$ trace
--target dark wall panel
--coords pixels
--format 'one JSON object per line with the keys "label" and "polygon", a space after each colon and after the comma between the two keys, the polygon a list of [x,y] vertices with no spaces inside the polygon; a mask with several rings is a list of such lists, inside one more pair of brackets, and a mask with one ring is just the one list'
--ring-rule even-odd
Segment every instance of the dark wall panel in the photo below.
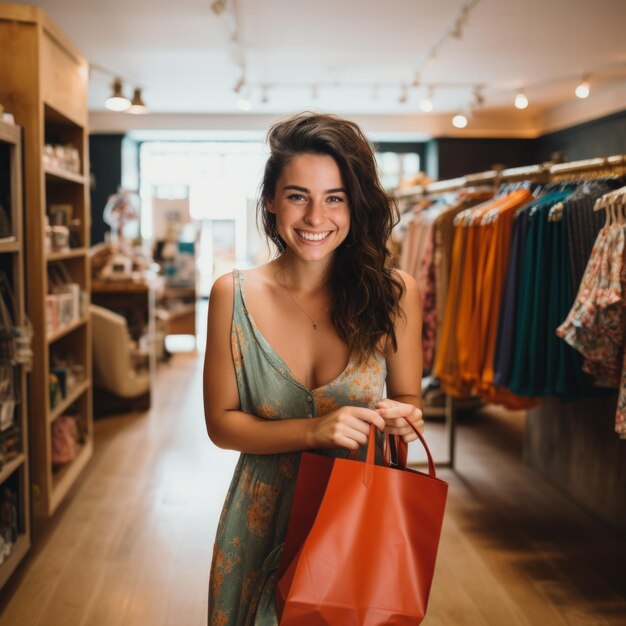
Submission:
{"label": "dark wall panel", "polygon": [[553,153],[561,153],[564,161],[572,161],[607,156],[626,152],[626,110],[619,113],[596,120],[542,136],[535,141],[534,162],[540,163],[551,159]]}
{"label": "dark wall panel", "polygon": [[102,214],[108,198],[112,194],[116,193],[122,182],[122,143],[124,135],[120,134],[100,135],[90,135],[89,143],[90,147],[90,165],[92,178],[91,195],[91,245],[104,241],[105,233],[111,229],[102,219]]}
{"label": "dark wall panel", "polygon": [[492,169],[494,164],[501,164],[507,167],[516,167],[534,163],[533,140],[521,139],[494,139],[478,138],[474,139],[454,138],[438,138],[437,142],[438,160],[438,179],[443,180]]}

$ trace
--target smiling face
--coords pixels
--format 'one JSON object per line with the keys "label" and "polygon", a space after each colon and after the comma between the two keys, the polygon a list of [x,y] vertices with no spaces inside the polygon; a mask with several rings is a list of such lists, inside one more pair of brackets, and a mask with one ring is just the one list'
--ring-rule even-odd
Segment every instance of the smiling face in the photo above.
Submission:
{"label": "smiling face", "polygon": [[276,227],[279,234],[285,242],[289,251],[304,260],[316,261],[330,257],[348,235],[350,226],[350,213],[347,196],[339,168],[333,158],[327,155],[311,154],[296,155],[284,168],[277,181],[274,196],[267,204],[268,211],[276,216]]}

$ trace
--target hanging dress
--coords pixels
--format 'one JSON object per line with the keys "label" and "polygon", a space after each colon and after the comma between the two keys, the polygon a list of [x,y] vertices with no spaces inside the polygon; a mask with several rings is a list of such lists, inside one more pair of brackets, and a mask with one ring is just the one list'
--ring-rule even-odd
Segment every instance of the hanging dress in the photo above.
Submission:
{"label": "hanging dress", "polygon": [[[208,621],[209,626],[278,626],[273,597],[285,537],[301,452],[278,454],[241,454],[235,470],[218,525],[210,575]],[[381,398],[386,375],[386,364],[383,355],[372,356],[365,364],[356,366],[351,359],[342,373],[326,385],[310,390],[296,380],[284,360],[278,355],[258,329],[246,306],[243,274],[235,269],[234,274],[234,306],[231,333],[231,345],[239,395],[241,411],[269,420],[323,416],[343,406],[367,406]],[[348,449],[316,450],[316,452],[334,457],[348,457]],[[365,446],[359,450],[359,458],[364,458]],[[381,439],[379,435],[377,450],[379,459]]]}

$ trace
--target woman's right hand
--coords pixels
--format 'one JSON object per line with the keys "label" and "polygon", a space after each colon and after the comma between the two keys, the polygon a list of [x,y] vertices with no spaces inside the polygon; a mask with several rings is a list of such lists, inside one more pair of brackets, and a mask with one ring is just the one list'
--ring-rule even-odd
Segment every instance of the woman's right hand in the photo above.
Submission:
{"label": "woman's right hand", "polygon": [[367,443],[371,424],[374,424],[382,432],[385,427],[385,420],[374,410],[361,407],[346,406],[336,410],[324,416],[316,418],[311,418],[311,429],[310,434],[311,448],[335,448],[340,447],[355,450],[360,446]]}

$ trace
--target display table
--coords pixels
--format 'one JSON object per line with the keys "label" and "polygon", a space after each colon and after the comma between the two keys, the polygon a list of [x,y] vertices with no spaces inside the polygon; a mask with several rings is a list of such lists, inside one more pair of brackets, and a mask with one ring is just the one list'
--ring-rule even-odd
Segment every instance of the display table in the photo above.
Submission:
{"label": "display table", "polygon": [[171,335],[196,335],[196,291],[194,287],[172,286],[168,285],[158,291],[157,306],[163,315],[165,323],[166,334]]}

